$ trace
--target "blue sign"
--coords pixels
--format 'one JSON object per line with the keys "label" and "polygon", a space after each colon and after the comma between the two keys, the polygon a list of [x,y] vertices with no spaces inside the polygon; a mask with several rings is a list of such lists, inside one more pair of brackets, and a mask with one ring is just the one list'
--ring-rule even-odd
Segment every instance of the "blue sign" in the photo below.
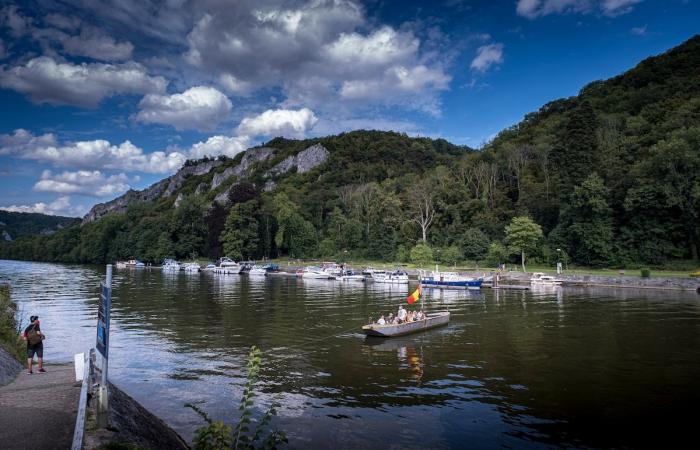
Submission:
{"label": "blue sign", "polygon": [[97,334],[96,345],[97,350],[102,354],[104,358],[108,358],[109,342],[109,332],[111,303],[111,288],[108,287],[101,283],[101,288],[100,301],[98,309]]}

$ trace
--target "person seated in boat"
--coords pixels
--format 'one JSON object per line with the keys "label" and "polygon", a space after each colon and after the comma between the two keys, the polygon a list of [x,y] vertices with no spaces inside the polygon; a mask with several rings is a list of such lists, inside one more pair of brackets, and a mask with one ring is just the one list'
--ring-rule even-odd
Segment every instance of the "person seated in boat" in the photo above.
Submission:
{"label": "person seated in boat", "polygon": [[385,321],[384,315],[381,315],[377,322],[378,325],[385,325],[386,323],[386,319]]}
{"label": "person seated in boat", "polygon": [[407,312],[403,307],[403,305],[400,305],[398,311],[397,315],[398,323],[404,323],[406,320],[407,316]]}
{"label": "person seated in boat", "polygon": [[395,322],[395,318],[393,314],[394,313],[389,313],[388,318],[386,320],[387,323],[390,324],[394,324]]}
{"label": "person seated in boat", "polygon": [[413,311],[409,311],[407,314],[407,322],[413,322],[415,319],[415,312]]}
{"label": "person seated in boat", "polygon": [[420,310],[416,312],[415,319],[417,321],[422,320],[424,319],[424,315],[422,310]]}

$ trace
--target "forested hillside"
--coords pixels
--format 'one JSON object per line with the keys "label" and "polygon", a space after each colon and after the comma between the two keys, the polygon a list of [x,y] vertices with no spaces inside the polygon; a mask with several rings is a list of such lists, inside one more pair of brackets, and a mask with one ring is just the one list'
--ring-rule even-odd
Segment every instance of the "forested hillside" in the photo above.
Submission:
{"label": "forested hillside", "polygon": [[542,227],[543,237],[534,250],[534,257],[548,263],[557,247],[573,262],[593,266],[663,265],[682,260],[697,260],[700,230],[700,37],[696,37],[661,56],[649,58],[619,77],[586,85],[576,97],[553,101],[501,133],[479,152],[445,142],[388,132],[358,131],[329,137],[299,141],[278,138],[233,159],[189,162],[179,173],[139,193],[132,192],[106,205],[98,205],[82,226],[74,226],[53,235],[29,237],[0,246],[0,257],[79,262],[104,262],[133,257],[156,263],[166,257],[187,258],[194,255],[216,258],[225,254],[237,259],[283,256],[346,259],[364,257],[395,261],[435,259],[446,262],[490,259],[497,262],[516,252],[504,242],[504,228],[515,216],[529,216]]}
{"label": "forested hillside", "polygon": [[68,217],[54,216],[35,213],[13,212],[0,210],[0,240],[9,241],[25,236],[36,234],[51,234],[63,228],[79,223],[79,219]]}

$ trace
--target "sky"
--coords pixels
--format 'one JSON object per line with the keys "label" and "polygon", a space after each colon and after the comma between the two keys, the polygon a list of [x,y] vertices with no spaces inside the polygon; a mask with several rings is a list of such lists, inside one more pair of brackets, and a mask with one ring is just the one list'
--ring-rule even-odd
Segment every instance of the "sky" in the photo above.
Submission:
{"label": "sky", "polygon": [[700,0],[500,0],[486,1],[450,0],[415,1],[299,0],[274,1],[218,0],[43,0],[0,3],[0,209],[82,217],[94,204],[108,201],[131,189],[141,189],[177,171],[187,159],[234,154],[278,136],[297,138],[322,136],[358,129],[384,129],[437,138],[477,148],[549,101],[577,94],[585,84],[624,72],[645,58],[666,51],[700,32]]}

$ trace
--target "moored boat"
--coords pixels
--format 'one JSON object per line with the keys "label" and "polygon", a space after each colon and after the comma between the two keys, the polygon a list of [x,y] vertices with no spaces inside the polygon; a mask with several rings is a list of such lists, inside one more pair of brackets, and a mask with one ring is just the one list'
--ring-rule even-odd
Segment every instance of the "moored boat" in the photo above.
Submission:
{"label": "moored boat", "polygon": [[192,262],[184,264],[183,269],[185,272],[190,273],[195,273],[200,272],[201,268],[199,264],[195,262]]}
{"label": "moored boat", "polygon": [[426,287],[446,289],[480,289],[483,282],[483,278],[469,278],[460,276],[457,272],[439,272],[436,266],[436,270],[429,275],[420,278],[420,284]]}
{"label": "moored boat", "polygon": [[224,257],[219,260],[219,264],[214,270],[215,273],[222,274],[238,274],[242,271],[242,266],[236,262],[227,257]]}
{"label": "moored boat", "polygon": [[163,262],[162,266],[162,270],[165,271],[179,271],[181,270],[181,266],[177,261],[170,259],[165,259]]}
{"label": "moored boat", "polygon": [[297,276],[308,279],[336,279],[336,277],[322,268],[317,266],[309,266],[298,272],[297,271]]}
{"label": "moored boat", "polygon": [[376,271],[372,274],[372,281],[377,283],[392,284],[409,284],[409,279],[408,274],[404,271],[400,270],[396,270],[392,272]]}
{"label": "moored boat", "polygon": [[449,323],[450,311],[442,311],[427,314],[425,319],[397,324],[388,324],[382,325],[375,323],[366,325],[362,327],[363,332],[368,336],[389,337],[400,336],[433,328],[439,326],[444,325]]}
{"label": "moored boat", "polygon": [[253,265],[249,270],[247,273],[251,276],[264,276],[267,274],[267,270],[262,266],[258,265]]}
{"label": "moored boat", "polygon": [[547,285],[558,285],[562,284],[562,280],[550,275],[547,275],[543,273],[533,273],[530,279],[530,284]]}

